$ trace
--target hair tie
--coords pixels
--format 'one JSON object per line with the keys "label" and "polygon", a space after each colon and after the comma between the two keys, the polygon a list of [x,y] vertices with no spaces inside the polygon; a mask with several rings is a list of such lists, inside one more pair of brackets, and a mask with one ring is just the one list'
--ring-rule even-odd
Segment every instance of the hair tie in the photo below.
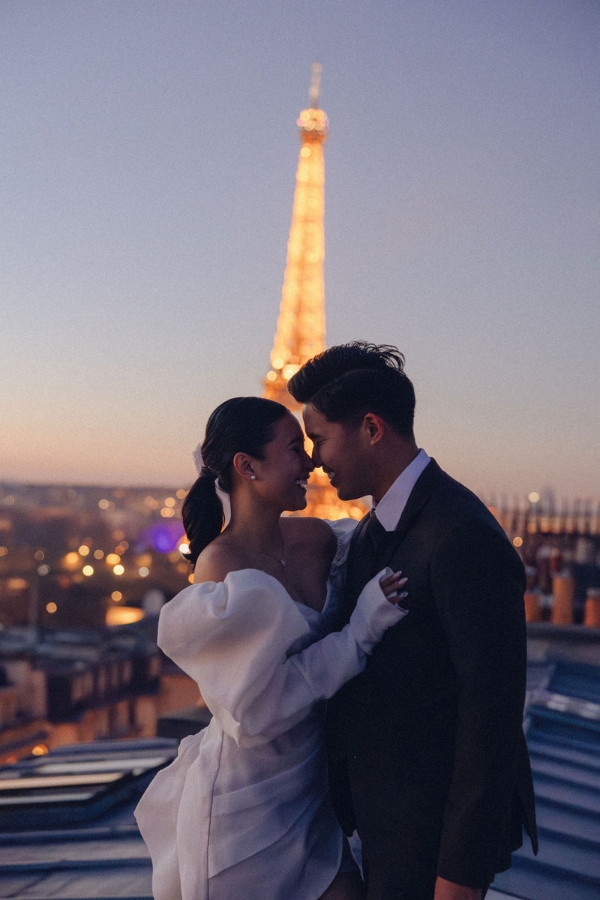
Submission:
{"label": "hair tie", "polygon": [[213,471],[210,467],[206,466],[203,459],[201,450],[202,444],[198,444],[192,455],[198,476],[204,478],[211,478],[216,482],[215,486],[217,494],[223,506],[226,524],[230,520],[231,514],[230,500],[229,495],[219,487],[218,478],[218,474]]}
{"label": "hair tie", "polygon": [[200,476],[202,472],[204,465],[201,448],[202,444],[198,444],[192,454],[196,470],[198,475]]}

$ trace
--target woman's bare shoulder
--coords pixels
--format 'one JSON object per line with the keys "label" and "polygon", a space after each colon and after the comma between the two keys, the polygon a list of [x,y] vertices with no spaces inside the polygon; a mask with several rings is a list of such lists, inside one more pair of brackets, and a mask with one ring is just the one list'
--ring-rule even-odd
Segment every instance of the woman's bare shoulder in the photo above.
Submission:
{"label": "woman's bare shoulder", "polygon": [[231,545],[228,541],[217,538],[204,549],[197,559],[194,571],[194,583],[213,582],[222,582],[230,572],[248,567],[248,561],[243,552]]}
{"label": "woman's bare shoulder", "polygon": [[315,550],[319,550],[323,552],[329,552],[336,547],[336,538],[330,526],[323,520],[313,517],[283,517],[281,521],[286,541],[296,544],[301,543]]}

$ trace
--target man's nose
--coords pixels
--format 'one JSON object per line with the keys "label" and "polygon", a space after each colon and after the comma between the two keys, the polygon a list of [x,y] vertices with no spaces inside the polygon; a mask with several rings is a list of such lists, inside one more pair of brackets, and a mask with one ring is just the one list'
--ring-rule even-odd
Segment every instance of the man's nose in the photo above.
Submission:
{"label": "man's nose", "polygon": [[313,458],[310,457],[305,451],[305,455],[308,468],[311,473],[314,469],[315,467],[314,458],[314,452],[313,454]]}

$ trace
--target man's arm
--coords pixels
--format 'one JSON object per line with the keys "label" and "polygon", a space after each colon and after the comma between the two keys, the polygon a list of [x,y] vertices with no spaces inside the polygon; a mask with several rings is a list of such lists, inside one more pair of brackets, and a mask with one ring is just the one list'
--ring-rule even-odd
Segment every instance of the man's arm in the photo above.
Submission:
{"label": "man's arm", "polygon": [[432,581],[435,601],[449,647],[458,682],[458,712],[453,772],[445,813],[438,863],[438,883],[435,900],[470,898],[478,895],[448,893],[449,885],[482,888],[491,882],[508,825],[515,783],[524,699],[526,666],[526,637],[523,599],[524,587],[523,565],[504,536],[485,524],[475,524],[451,532],[434,552],[432,563]]}

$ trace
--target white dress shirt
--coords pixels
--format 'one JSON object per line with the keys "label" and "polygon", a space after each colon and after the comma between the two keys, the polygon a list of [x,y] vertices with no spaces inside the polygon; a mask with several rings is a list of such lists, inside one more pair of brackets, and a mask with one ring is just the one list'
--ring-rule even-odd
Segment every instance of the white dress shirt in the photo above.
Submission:
{"label": "white dress shirt", "polygon": [[391,532],[395,530],[411,493],[419,477],[430,461],[430,456],[421,448],[414,460],[407,466],[393,483],[379,502],[373,500],[373,508],[380,523],[386,531]]}

